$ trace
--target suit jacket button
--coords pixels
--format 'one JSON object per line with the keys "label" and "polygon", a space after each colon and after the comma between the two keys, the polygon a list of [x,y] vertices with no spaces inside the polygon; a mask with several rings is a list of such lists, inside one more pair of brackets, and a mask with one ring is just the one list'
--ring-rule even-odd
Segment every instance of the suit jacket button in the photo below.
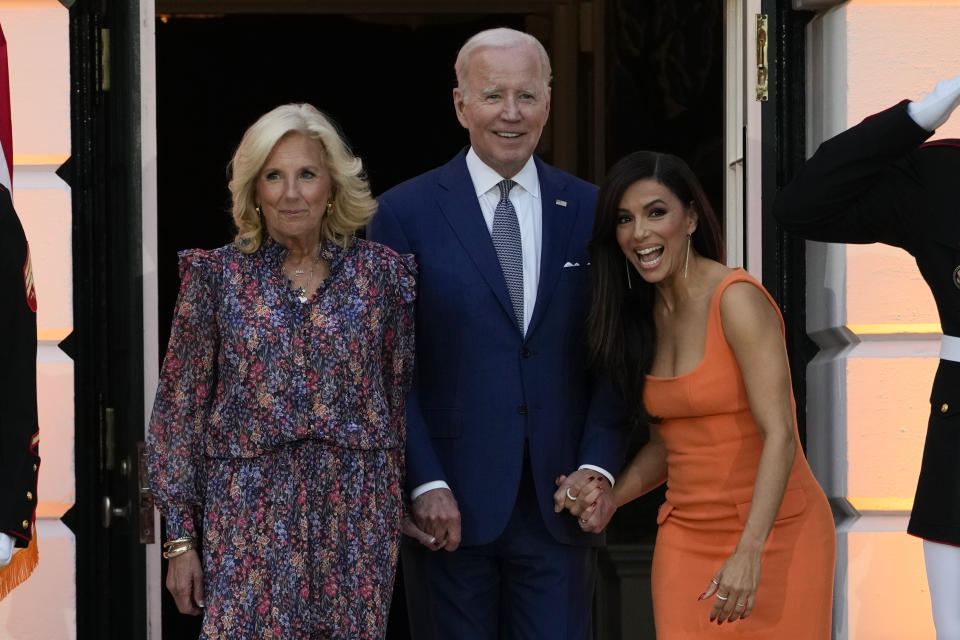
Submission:
{"label": "suit jacket button", "polygon": [[35,473],[38,469],[38,466],[39,465],[35,464],[33,466],[33,470]]}
{"label": "suit jacket button", "polygon": [[523,415],[527,415],[528,413],[528,409],[526,404],[522,404],[517,407],[517,410],[518,414]]}
{"label": "suit jacket button", "polygon": [[22,523],[22,528],[26,530],[27,529],[29,528],[29,522],[28,520],[24,520]]}
{"label": "suit jacket button", "polygon": [[528,358],[532,356],[532,353],[529,349],[525,348],[521,350],[521,356],[524,358]]}
{"label": "suit jacket button", "polygon": [[26,499],[32,501],[33,497],[33,495],[31,491],[27,491],[26,495]]}
{"label": "suit jacket button", "polygon": [[949,409],[949,407],[948,403],[943,403],[940,408],[940,412],[943,414],[947,413]]}

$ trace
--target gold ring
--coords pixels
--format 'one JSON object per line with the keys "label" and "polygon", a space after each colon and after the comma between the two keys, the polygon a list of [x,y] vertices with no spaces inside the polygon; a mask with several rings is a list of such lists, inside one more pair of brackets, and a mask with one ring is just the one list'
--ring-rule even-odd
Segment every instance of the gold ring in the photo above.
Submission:
{"label": "gold ring", "polygon": [[568,487],[567,486],[566,492],[566,496],[569,500],[574,502],[577,501],[577,497],[572,496],[570,492],[570,488]]}

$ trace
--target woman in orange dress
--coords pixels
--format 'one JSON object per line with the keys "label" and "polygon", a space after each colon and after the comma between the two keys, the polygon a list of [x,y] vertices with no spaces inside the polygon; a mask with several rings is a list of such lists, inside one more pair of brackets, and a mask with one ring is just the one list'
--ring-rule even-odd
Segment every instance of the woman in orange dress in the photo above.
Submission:
{"label": "woman in orange dress", "polygon": [[[782,320],[773,299],[745,270],[725,267],[719,224],[695,176],[681,159],[665,154],[637,151],[614,165],[599,192],[591,250],[595,288],[588,338],[594,364],[617,384],[637,424],[649,427],[650,439],[619,477],[613,490],[619,506],[667,481],[666,501],[661,508],[652,571],[654,609],[657,639],[725,637],[737,633],[754,638],[830,638],[835,536],[830,508],[800,449]],[[577,500],[564,505],[585,522],[594,517],[590,505],[600,488],[587,483],[569,492]]]}

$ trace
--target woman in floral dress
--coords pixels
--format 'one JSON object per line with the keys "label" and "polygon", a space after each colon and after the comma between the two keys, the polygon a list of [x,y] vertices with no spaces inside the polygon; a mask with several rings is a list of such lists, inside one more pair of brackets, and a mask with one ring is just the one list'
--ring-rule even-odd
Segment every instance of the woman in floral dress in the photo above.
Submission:
{"label": "woman in floral dress", "polygon": [[237,233],[234,243],[211,251],[193,250],[180,253],[181,289],[149,430],[151,488],[167,522],[166,557],[170,558],[167,584],[181,612],[203,615],[203,639],[280,638],[380,638],[384,636],[401,530],[405,395],[412,377],[414,265],[387,248],[352,236],[376,210],[358,158],[353,156],[331,123],[311,105],[290,105],[275,108],[249,128],[234,155],[230,185]]}

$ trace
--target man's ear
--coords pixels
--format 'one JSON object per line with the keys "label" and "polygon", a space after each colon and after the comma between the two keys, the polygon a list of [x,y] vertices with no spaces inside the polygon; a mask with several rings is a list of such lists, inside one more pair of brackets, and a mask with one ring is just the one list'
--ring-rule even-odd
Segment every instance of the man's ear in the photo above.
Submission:
{"label": "man's ear", "polygon": [[453,102],[458,120],[463,127],[468,129],[468,126],[463,113],[465,105],[465,94],[460,87],[455,87],[453,90]]}

